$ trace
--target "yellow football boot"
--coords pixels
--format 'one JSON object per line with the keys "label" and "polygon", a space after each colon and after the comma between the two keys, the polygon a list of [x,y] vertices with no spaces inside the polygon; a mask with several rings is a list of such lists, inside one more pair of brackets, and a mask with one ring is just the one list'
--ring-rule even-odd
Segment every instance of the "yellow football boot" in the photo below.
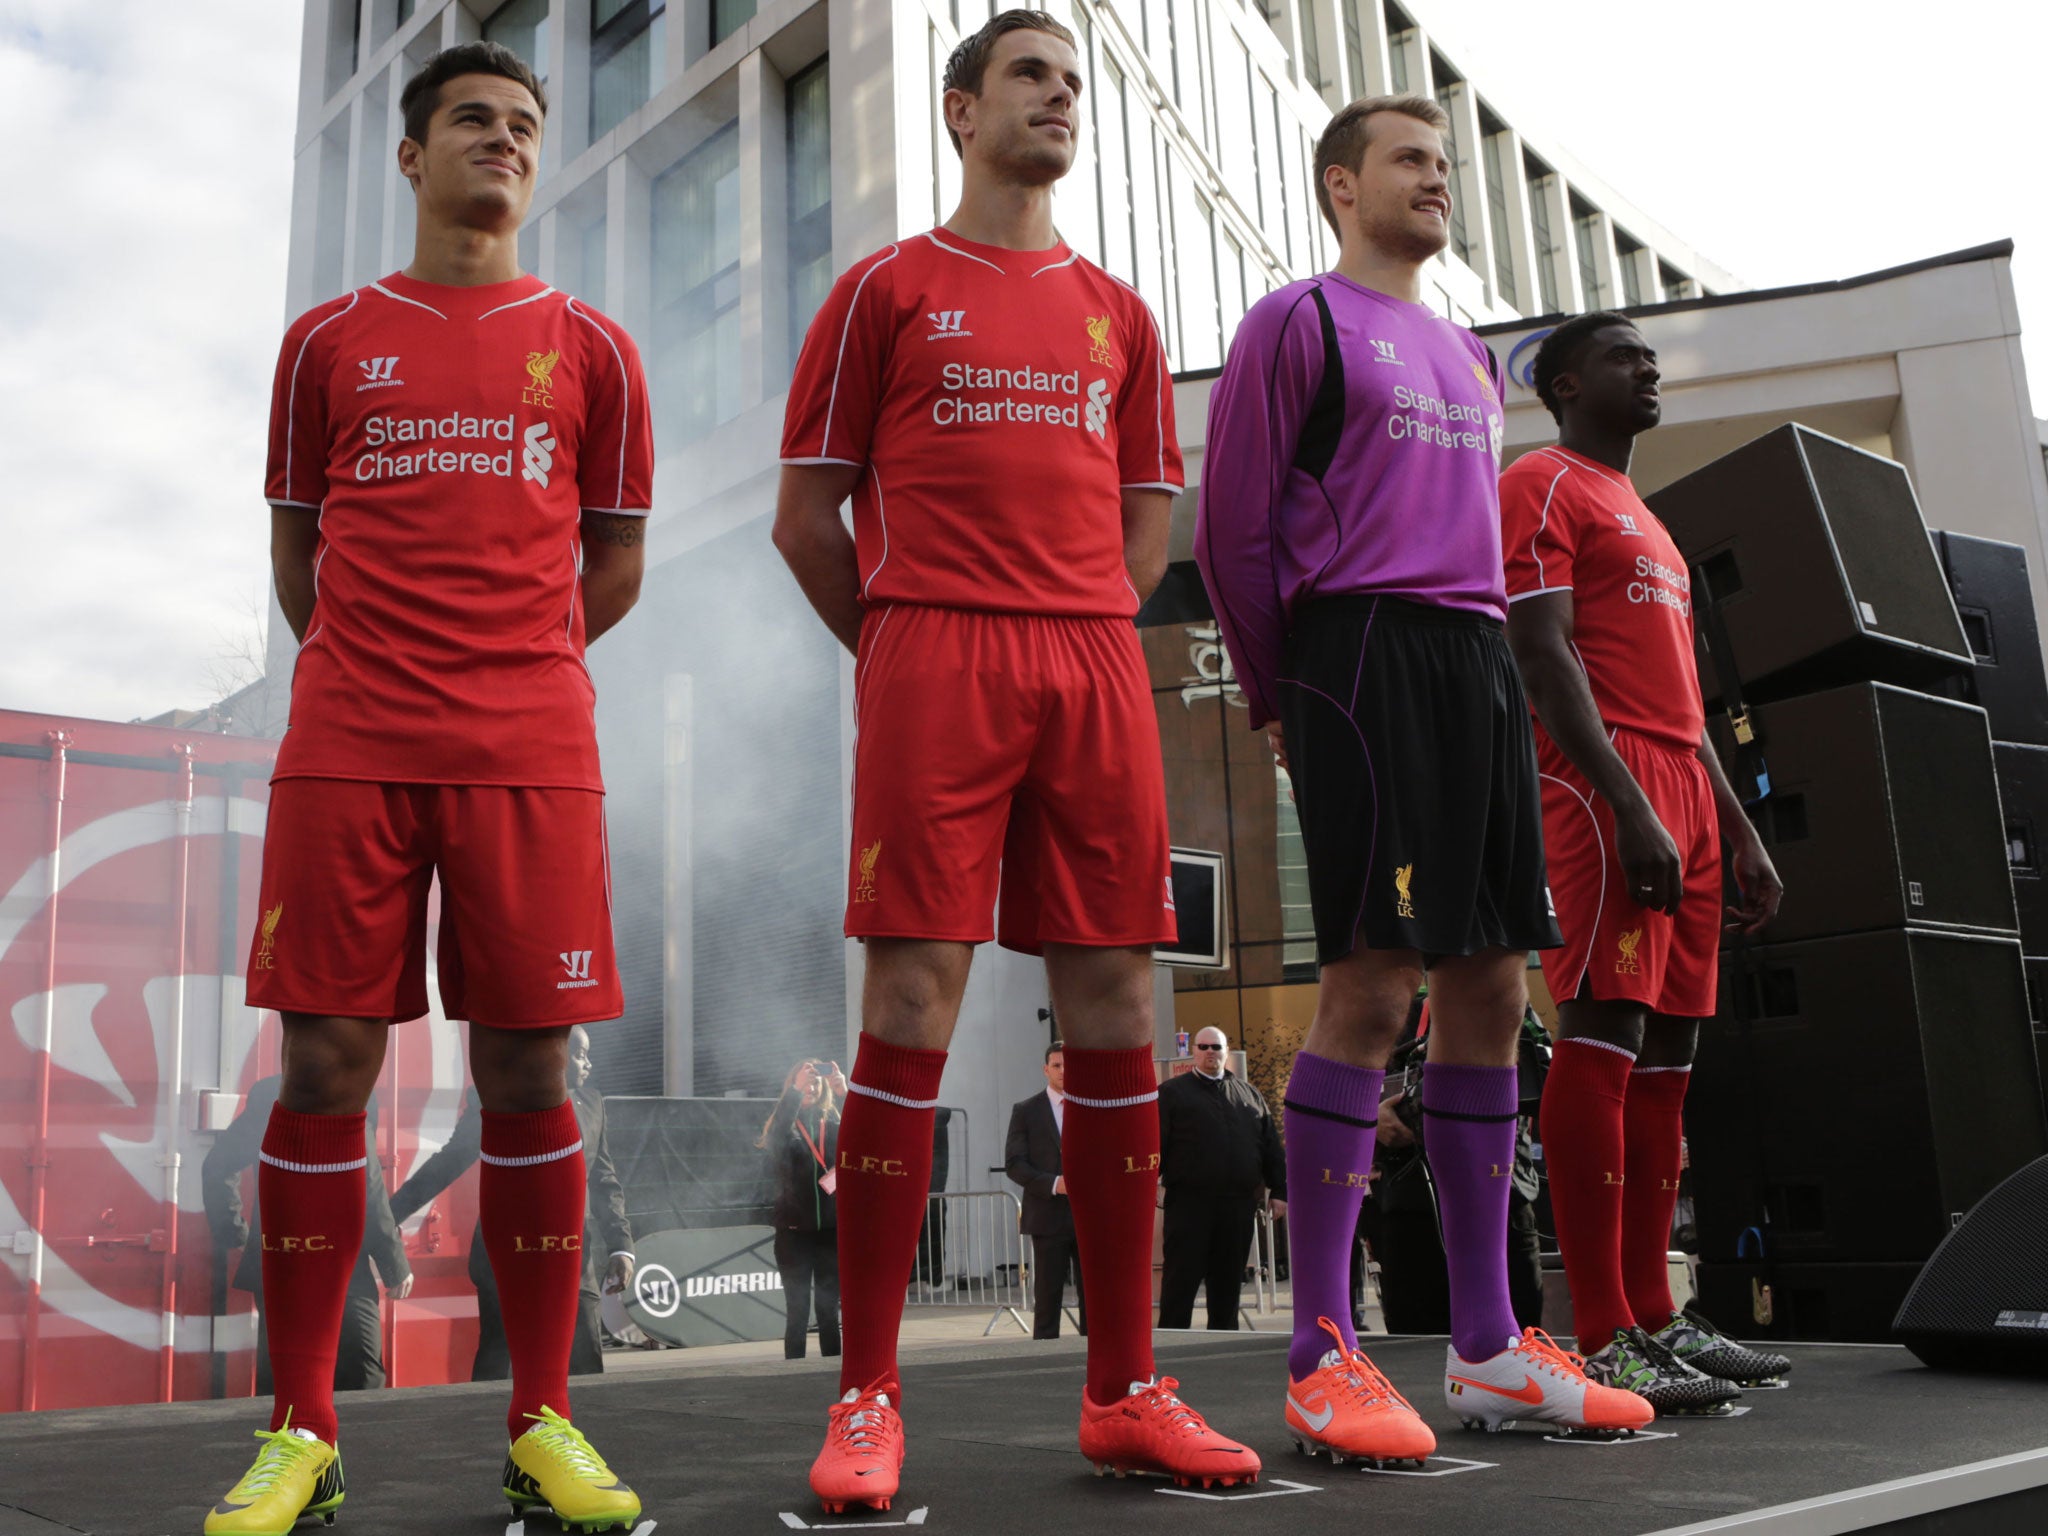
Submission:
{"label": "yellow football boot", "polygon": [[522,1516],[535,1505],[549,1507],[567,1530],[589,1533],[619,1528],[630,1529],[642,1512],[638,1496],[618,1479],[587,1440],[569,1421],[544,1406],[534,1425],[510,1446],[502,1485],[515,1517]]}
{"label": "yellow football boot", "polygon": [[205,1519],[204,1536],[287,1536],[301,1517],[314,1514],[330,1527],[344,1498],[345,1483],[339,1450],[304,1430],[293,1430],[288,1423],[282,1430],[255,1432],[264,1445],[251,1468]]}

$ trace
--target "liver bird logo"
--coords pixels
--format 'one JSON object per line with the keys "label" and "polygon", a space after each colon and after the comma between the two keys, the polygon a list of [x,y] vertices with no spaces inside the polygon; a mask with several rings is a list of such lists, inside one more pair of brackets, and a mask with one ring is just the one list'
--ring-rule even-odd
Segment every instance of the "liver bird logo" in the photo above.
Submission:
{"label": "liver bird logo", "polygon": [[261,925],[262,936],[266,939],[272,938],[281,918],[284,903],[280,902],[264,912]]}
{"label": "liver bird logo", "polygon": [[1617,973],[1633,975],[1639,973],[1638,950],[1643,937],[1643,930],[1639,928],[1620,933],[1617,940],[1619,955],[1615,968]]}
{"label": "liver bird logo", "polygon": [[860,852],[858,863],[859,878],[854,897],[855,902],[872,902],[876,900],[874,884],[876,868],[882,844],[878,837],[872,844]]}
{"label": "liver bird logo", "polygon": [[274,935],[282,915],[283,905],[281,899],[276,905],[263,912],[260,923],[260,941],[254,961],[254,968],[261,970],[271,970],[275,968],[274,948]]}
{"label": "liver bird logo", "polygon": [[524,395],[524,402],[552,409],[552,374],[559,360],[559,349],[545,352],[534,352],[527,355],[525,366],[529,379]]}
{"label": "liver bird logo", "polygon": [[1397,916],[1404,918],[1413,918],[1414,914],[1411,898],[1411,884],[1414,867],[1413,862],[1396,868],[1394,875],[1397,894]]}
{"label": "liver bird logo", "polygon": [[1085,317],[1085,327],[1091,343],[1091,362],[1106,366],[1112,362],[1109,344],[1113,316],[1104,315],[1099,317]]}

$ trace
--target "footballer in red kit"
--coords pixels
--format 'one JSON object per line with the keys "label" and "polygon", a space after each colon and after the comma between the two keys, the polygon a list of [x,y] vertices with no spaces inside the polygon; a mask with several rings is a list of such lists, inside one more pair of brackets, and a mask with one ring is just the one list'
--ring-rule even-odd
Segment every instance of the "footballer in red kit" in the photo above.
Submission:
{"label": "footballer in red kit", "polygon": [[942,85],[947,134],[963,162],[962,202],[942,227],[891,244],[843,273],[809,328],[788,401],[774,540],[821,619],[855,656],[855,753],[846,932],[864,941],[863,1028],[841,1127],[837,1179],[844,1350],[838,1399],[809,1481],[825,1510],[890,1507],[905,1454],[895,1345],[929,1182],[938,1089],[975,945],[988,939],[1044,957],[1067,1068],[1062,1158],[1091,1318],[1079,1448],[1097,1468],[1230,1484],[1256,1479],[1258,1457],[1212,1430],[1155,1372],[1151,1349],[1150,1239],[1159,1160],[1150,949],[1175,935],[1158,724],[1132,615],[1164,573],[1170,497],[1183,485],[1163,343],[1142,298],[1062,242],[1052,222],[1052,185],[1073,166],[1084,83],[1072,33],[1042,11],[999,13],[952,53]]}
{"label": "footballer in red kit", "polygon": [[1702,1018],[1714,1012],[1718,944],[1723,924],[1721,850],[1725,841],[1742,898],[1726,920],[1751,934],[1775,916],[1783,888],[1706,735],[1695,657],[1693,590],[1685,558],[1628,479],[1635,438],[1661,420],[1661,377],[1655,352],[1629,319],[1597,312],[1564,322],[1539,345],[1533,387],[1560,425],[1559,443],[1521,457],[1500,478],[1509,639],[1536,719],[1545,848],[1562,947],[1543,952],[1543,968],[1560,1013],[1559,1041],[1543,1091],[1541,1126],[1555,1218],[1588,1379],[1642,1396],[1660,1413],[1727,1413],[1741,1383],[1783,1374],[1790,1361],[1737,1346],[1695,1310],[1678,1311],[1670,1294],[1666,1258],[1682,1160],[1682,1105]]}
{"label": "footballer in red kit", "polygon": [[[345,1495],[331,1385],[341,1308],[364,1222],[363,1111],[383,1061],[389,1025],[425,1013],[425,918],[430,881],[441,881],[438,983],[447,1014],[470,1021],[470,1069],[483,1108],[479,1222],[501,1295],[513,1376],[506,1461],[491,1496],[550,1510],[580,1531],[631,1527],[642,1507],[568,1418],[567,1378],[583,1256],[557,1239],[584,1228],[585,1163],[566,1078],[569,1028],[623,1011],[612,946],[602,787],[584,646],[627,613],[638,594],[653,470],[648,403],[636,348],[617,324],[518,269],[517,233],[532,196],[547,105],[542,84],[514,53],[476,42],[439,53],[406,85],[398,165],[418,200],[416,247],[409,267],[312,309],[288,328],[274,385],[267,486],[278,602],[300,645],[270,806],[248,1001],[283,1014],[283,1084],[266,1129],[258,1170],[275,1402],[256,1464],[206,1517],[208,1536],[282,1531],[306,1513],[331,1518]],[[273,1244],[273,1231],[329,1240]]]}

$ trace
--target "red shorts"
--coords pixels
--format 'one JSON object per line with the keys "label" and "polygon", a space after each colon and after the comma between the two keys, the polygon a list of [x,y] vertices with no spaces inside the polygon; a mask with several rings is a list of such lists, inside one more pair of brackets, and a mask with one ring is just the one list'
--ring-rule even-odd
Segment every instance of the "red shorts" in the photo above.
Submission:
{"label": "red shorts", "polygon": [[264,848],[258,925],[248,967],[248,1001],[255,1006],[312,1014],[406,1020],[426,1013],[426,928],[430,880],[438,870],[441,883],[437,984],[446,1016],[498,1027],[561,1026],[617,1018],[624,1010],[613,950],[603,795],[590,790],[399,784],[294,778],[273,783]]}
{"label": "red shorts", "polygon": [[864,622],[855,676],[856,741],[846,934],[982,943],[996,936],[1004,947],[1037,955],[1047,943],[1137,947],[1169,942],[1176,934],[1159,732],[1147,669],[1136,630],[1127,619],[1040,617],[903,605],[871,611]]}
{"label": "red shorts", "polygon": [[1613,814],[1544,732],[1537,734],[1548,879],[1564,946],[1542,953],[1542,966],[1554,1000],[1629,1000],[1668,1016],[1702,1018],[1714,1015],[1723,896],[1717,811],[1707,774],[1695,755],[1622,730],[1612,742],[1676,843],[1685,871],[1678,913],[1674,918],[1637,906],[1616,858]]}

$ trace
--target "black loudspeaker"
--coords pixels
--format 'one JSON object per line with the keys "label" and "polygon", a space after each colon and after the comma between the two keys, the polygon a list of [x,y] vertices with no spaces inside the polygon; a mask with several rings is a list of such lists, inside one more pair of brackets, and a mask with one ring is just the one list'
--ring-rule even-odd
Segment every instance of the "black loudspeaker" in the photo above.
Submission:
{"label": "black loudspeaker", "polygon": [[2048,958],[2030,955],[2024,961],[2030,1013],[2036,1031],[2048,1029]]}
{"label": "black loudspeaker", "polygon": [[[1866,678],[1937,690],[1969,671],[1971,659],[1953,601],[1903,466],[1795,424],[1774,430],[1652,494],[1647,502],[1719,598],[1732,652],[1748,700],[1762,702]],[[1701,657],[1701,684],[1710,703],[1721,696],[1710,658]]]}
{"label": "black loudspeaker", "polygon": [[2043,835],[2048,835],[2048,747],[1998,741],[1994,750],[2008,860],[2020,934],[2027,950],[2048,953],[2048,869],[2044,869]]}
{"label": "black loudspeaker", "polygon": [[1921,1269],[1914,1263],[1839,1263],[1777,1264],[1743,1261],[1702,1263],[1697,1272],[1700,1311],[1735,1338],[1757,1341],[1891,1342],[1893,1319]]}
{"label": "black loudspeaker", "polygon": [[1933,534],[1974,664],[1954,695],[1982,706],[1989,715],[1994,738],[2048,746],[2048,685],[2025,552],[2021,546],[1944,530]]}
{"label": "black loudspeaker", "polygon": [[1923,1262],[1959,1217],[2014,1170],[2048,1151],[2020,949],[2017,941],[1909,929],[1730,950],[1722,956],[1720,1010],[1703,1028],[1685,1110],[1701,1257],[1715,1262],[1757,1257],[1786,1262]]}
{"label": "black loudspeaker", "polygon": [[[1772,792],[1749,810],[1788,892],[1778,918],[1763,937],[1773,942],[1907,925],[2009,933],[2018,931],[1991,741],[1981,708],[1883,685],[1859,684],[1758,707],[1754,710]],[[1724,714],[1711,719],[1717,749],[1725,764],[1733,761],[1733,739]]]}
{"label": "black loudspeaker", "polygon": [[1897,1337],[1929,1366],[2048,1374],[2048,1157],[2013,1174],[1980,1202],[1934,1252],[1901,1306],[1894,1325]]}

